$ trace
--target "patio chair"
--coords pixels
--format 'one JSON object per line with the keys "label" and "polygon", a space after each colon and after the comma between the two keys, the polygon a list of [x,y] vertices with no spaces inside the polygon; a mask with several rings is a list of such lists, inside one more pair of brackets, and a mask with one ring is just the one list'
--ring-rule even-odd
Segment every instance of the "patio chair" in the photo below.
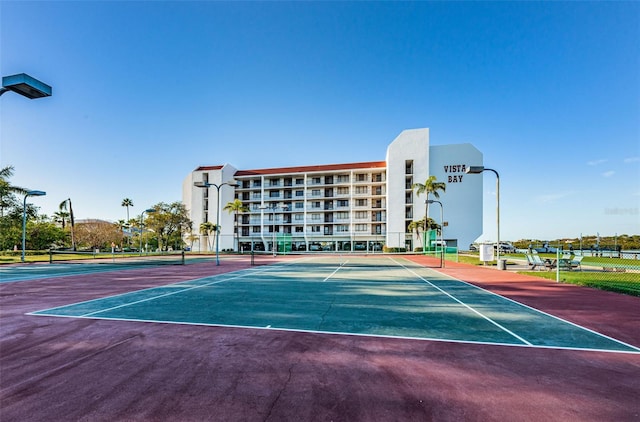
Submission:
{"label": "patio chair", "polygon": [[531,257],[533,261],[533,266],[531,269],[533,270],[539,267],[547,269],[551,269],[555,268],[555,260],[552,262],[542,260],[542,258],[538,255],[533,254],[535,255],[531,255]]}
{"label": "patio chair", "polygon": [[582,261],[584,257],[582,256],[575,256],[574,259],[569,262],[571,269],[579,268],[580,272],[582,270],[581,265],[581,261]]}
{"label": "patio chair", "polygon": [[535,266],[535,264],[532,255],[528,254],[525,254],[526,260],[527,258],[527,263],[532,270]]}

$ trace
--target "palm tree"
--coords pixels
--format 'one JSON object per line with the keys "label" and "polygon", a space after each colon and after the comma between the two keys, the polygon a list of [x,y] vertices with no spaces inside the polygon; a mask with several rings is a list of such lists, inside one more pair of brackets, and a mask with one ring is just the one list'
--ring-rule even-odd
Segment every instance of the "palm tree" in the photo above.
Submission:
{"label": "palm tree", "polygon": [[[419,240],[421,238],[420,235],[420,231],[424,226],[422,221],[411,221],[407,227],[407,230],[412,233],[415,231],[416,236]],[[421,239],[419,243],[422,243]]]}
{"label": "palm tree", "polygon": [[133,207],[134,205],[132,200],[128,198],[126,198],[122,200],[121,206],[126,207],[127,213],[127,220],[125,221],[129,221],[130,220],[129,213],[129,207]]}
{"label": "palm tree", "polygon": [[[418,197],[421,193],[426,193],[426,213],[425,217],[428,217],[429,212],[429,194],[431,194],[437,199],[439,199],[439,191],[446,192],[446,183],[442,182],[437,182],[437,177],[432,175],[427,178],[424,184],[420,183],[416,183],[412,185],[412,189],[415,189]],[[425,222],[424,230],[427,231],[427,221],[425,218],[424,224]]]}
{"label": "palm tree", "polygon": [[[59,204],[59,209],[60,213],[64,213],[68,211],[69,218],[71,227],[70,229],[71,233],[71,238],[72,248],[75,252],[76,248],[74,233],[74,227],[75,227],[73,210],[70,197]],[[63,222],[63,229],[64,227],[64,220]],[[66,206],[68,202],[68,207]]]}
{"label": "palm tree", "polygon": [[210,222],[204,222],[200,224],[200,234],[202,234],[206,236],[207,240],[206,245],[207,243],[207,248],[210,252],[213,246],[210,242],[210,235],[212,231],[216,231],[216,225]]}
{"label": "palm tree", "polygon": [[223,209],[231,213],[235,213],[235,223],[236,251],[239,251],[239,243],[238,222],[238,212],[245,212],[249,210],[249,208],[243,205],[242,201],[236,198],[233,202],[227,203]]}
{"label": "palm tree", "polygon": [[8,166],[0,169],[0,217],[4,216],[4,209],[10,205],[13,201],[5,199],[13,194],[23,195],[27,193],[27,189],[11,185],[8,179],[13,176],[14,168],[13,166]]}
{"label": "palm tree", "polygon": [[67,219],[68,219],[70,215],[68,212],[64,211],[58,211],[53,214],[53,217],[55,222],[60,224],[63,231],[66,226]]}

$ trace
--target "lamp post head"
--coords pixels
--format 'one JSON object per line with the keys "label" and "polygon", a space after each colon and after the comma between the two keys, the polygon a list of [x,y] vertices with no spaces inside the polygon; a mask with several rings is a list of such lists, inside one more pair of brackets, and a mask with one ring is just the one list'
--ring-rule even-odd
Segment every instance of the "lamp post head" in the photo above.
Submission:
{"label": "lamp post head", "polygon": [[45,196],[46,194],[46,192],[37,190],[30,190],[32,191],[27,191],[26,196]]}
{"label": "lamp post head", "polygon": [[10,90],[30,99],[34,99],[51,96],[52,94],[52,87],[26,74],[22,73],[19,74],[8,76],[2,78],[2,84],[3,92]]}
{"label": "lamp post head", "polygon": [[198,181],[194,182],[194,184],[195,187],[204,188],[208,188],[209,186],[209,184],[201,181]]}
{"label": "lamp post head", "polygon": [[484,166],[468,166],[465,172],[468,174],[478,174],[482,173],[485,169]]}
{"label": "lamp post head", "polygon": [[147,209],[142,212],[147,213],[155,212],[155,209],[154,208],[151,208]]}

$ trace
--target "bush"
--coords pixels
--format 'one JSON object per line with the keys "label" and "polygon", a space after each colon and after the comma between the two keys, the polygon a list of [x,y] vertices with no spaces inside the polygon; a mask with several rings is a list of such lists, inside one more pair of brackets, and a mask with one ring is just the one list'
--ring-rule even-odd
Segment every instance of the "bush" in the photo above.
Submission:
{"label": "bush", "polygon": [[397,253],[406,252],[406,248],[402,247],[390,247],[384,246],[383,248],[383,252],[388,253]]}

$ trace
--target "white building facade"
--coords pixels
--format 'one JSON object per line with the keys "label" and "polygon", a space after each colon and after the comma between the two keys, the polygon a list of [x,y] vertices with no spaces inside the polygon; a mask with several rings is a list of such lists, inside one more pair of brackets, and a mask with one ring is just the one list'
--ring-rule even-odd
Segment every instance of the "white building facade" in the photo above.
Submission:
{"label": "white building facade", "polygon": [[[429,176],[436,176],[436,181],[446,183],[446,192],[439,192],[442,208],[437,204],[429,205],[429,217],[444,225],[443,236],[448,245],[465,249],[482,234],[482,175],[466,175],[466,167],[483,165],[483,154],[470,144],[429,146],[429,129],[404,130],[388,147],[385,161],[242,170],[228,164],[198,167],[186,177],[183,183],[183,202],[189,211],[194,229],[188,244],[196,251],[210,251],[214,249],[214,235],[201,232],[199,228],[207,222],[220,226],[219,250],[254,250],[303,251],[380,252],[385,248],[405,248],[408,252],[422,246],[422,240],[408,229],[409,223],[425,218],[427,195],[416,195],[413,184],[425,182]],[[222,209],[237,198],[247,211],[233,212]],[[196,187],[198,181],[208,187]]]}

